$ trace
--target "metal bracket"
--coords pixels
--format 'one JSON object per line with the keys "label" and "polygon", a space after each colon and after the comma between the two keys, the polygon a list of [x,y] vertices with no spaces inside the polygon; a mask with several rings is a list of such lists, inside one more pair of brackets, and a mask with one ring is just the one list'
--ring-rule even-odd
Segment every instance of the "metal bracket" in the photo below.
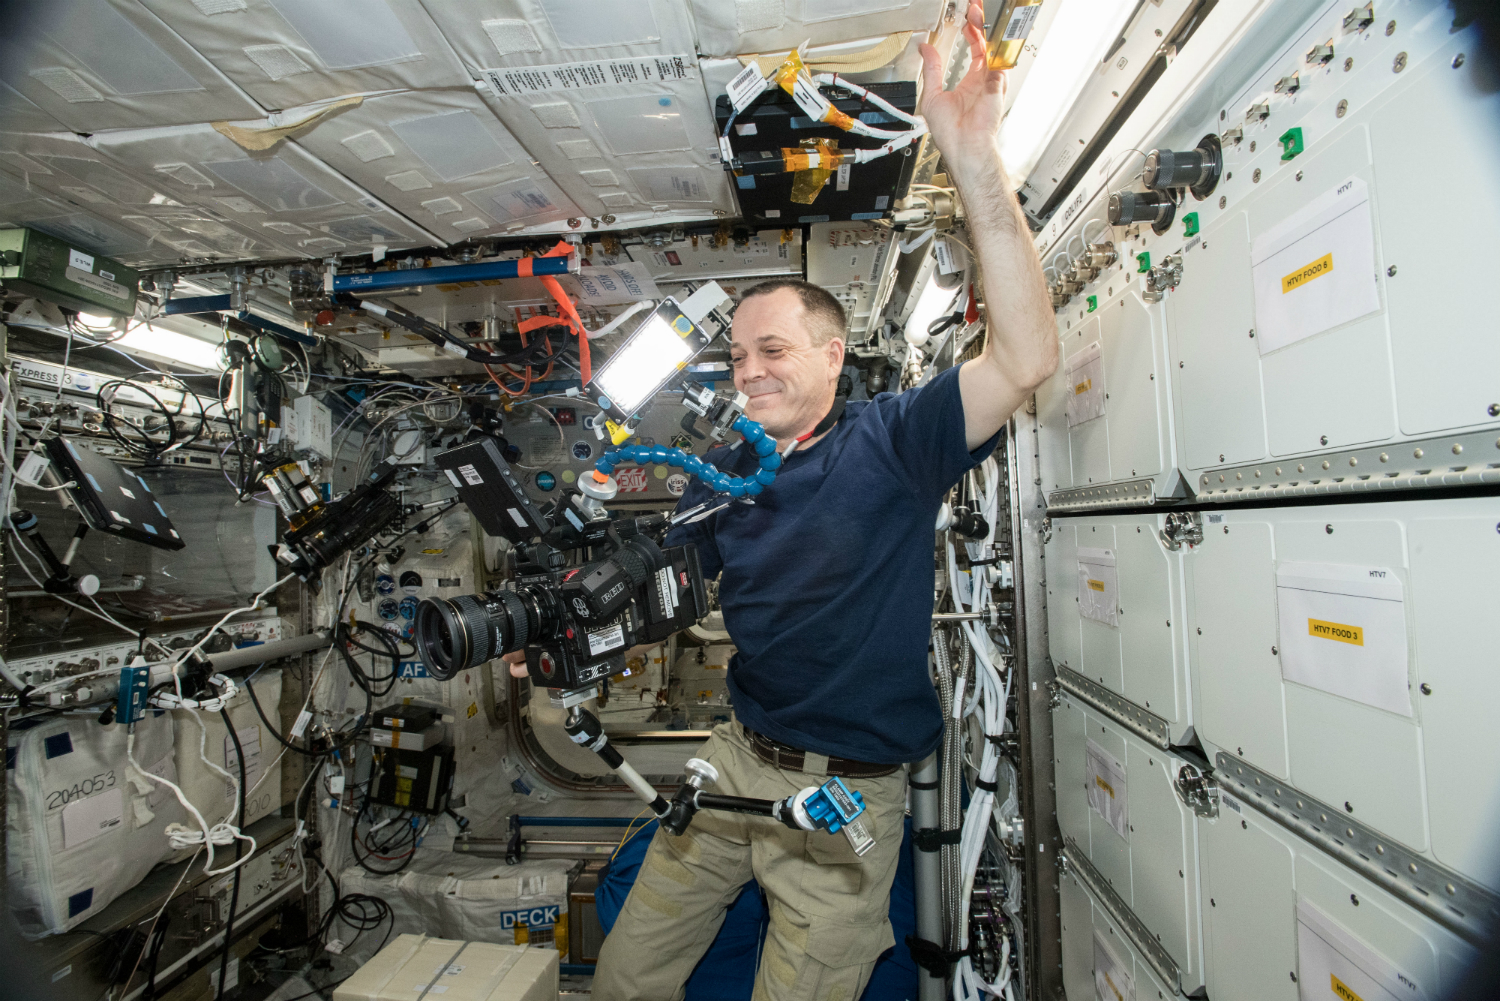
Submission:
{"label": "metal bracket", "polygon": [[1158,531],[1158,537],[1165,548],[1173,552],[1180,551],[1184,543],[1191,547],[1201,544],[1204,538],[1201,515],[1197,510],[1190,512],[1171,512],[1166,515],[1164,527]]}
{"label": "metal bracket", "polygon": [[1179,767],[1174,783],[1175,791],[1184,804],[1190,807],[1199,818],[1216,819],[1219,814],[1219,787],[1214,778],[1200,770],[1191,763],[1184,763]]}
{"label": "metal bracket", "polygon": [[1277,823],[1345,864],[1351,869],[1474,944],[1485,945],[1500,922],[1500,897],[1464,876],[1398,844],[1340,810],[1311,797],[1230,753],[1219,751],[1215,771],[1223,794],[1233,793]]}
{"label": "metal bracket", "polygon": [[1142,922],[1085,855],[1072,837],[1064,836],[1065,848],[1059,855],[1065,865],[1086,887],[1130,938],[1131,942],[1160,979],[1171,987],[1181,991],[1181,978],[1179,966],[1146,925]]}
{"label": "metal bracket", "polygon": [[[1060,665],[1055,668],[1056,680],[1055,684],[1152,744],[1166,750],[1171,750],[1170,725],[1167,720],[1127,700],[1066,666]],[[1054,691],[1052,707],[1059,705],[1058,693]]]}

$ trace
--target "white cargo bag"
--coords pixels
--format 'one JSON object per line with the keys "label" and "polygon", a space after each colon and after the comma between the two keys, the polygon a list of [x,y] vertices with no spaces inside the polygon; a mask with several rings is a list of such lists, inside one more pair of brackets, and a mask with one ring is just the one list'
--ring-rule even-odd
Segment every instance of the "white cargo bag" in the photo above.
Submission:
{"label": "white cargo bag", "polygon": [[[172,710],[177,734],[175,764],[181,788],[210,826],[222,822],[238,826],[238,801],[232,784],[204,763],[203,757],[237,778],[238,766],[234,744],[218,712],[197,711],[206,732],[206,739],[187,709]],[[239,693],[229,702],[229,715],[246,756],[246,827],[281,807],[281,779],[280,746],[266,728],[241,683]],[[278,722],[283,673],[279,670],[263,670],[252,679],[256,697],[269,720]],[[184,858],[195,849],[187,847],[178,854]]]}
{"label": "white cargo bag", "polygon": [[[8,832],[8,869],[10,904],[24,935],[34,938],[70,929],[94,916],[171,853],[165,829],[171,823],[190,823],[172,791],[139,774],[131,776],[127,758],[125,725],[102,725],[91,714],[51,718],[25,729],[11,728],[7,759],[9,787]],[[172,717],[148,711],[135,728],[135,761],[145,770],[175,782]]]}

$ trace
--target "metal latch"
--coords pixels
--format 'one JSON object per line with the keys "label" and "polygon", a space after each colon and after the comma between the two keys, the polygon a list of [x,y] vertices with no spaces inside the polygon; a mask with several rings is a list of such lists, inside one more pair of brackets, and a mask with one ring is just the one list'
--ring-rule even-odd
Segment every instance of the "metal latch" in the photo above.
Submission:
{"label": "metal latch", "polygon": [[1042,535],[1042,543],[1045,545],[1051,542],[1053,525],[1050,517],[1047,517],[1042,520],[1040,531]]}
{"label": "metal latch", "polygon": [[1174,785],[1179,798],[1194,811],[1197,816],[1210,819],[1217,818],[1219,811],[1219,787],[1213,777],[1205,773],[1190,763],[1185,763],[1179,768]]}
{"label": "metal latch", "polygon": [[1145,290],[1142,294],[1142,299],[1148,302],[1160,302],[1164,297],[1166,292],[1177,287],[1180,283],[1183,274],[1182,259],[1180,255],[1167,255],[1160,264],[1150,269],[1144,278]]}
{"label": "metal latch", "polygon": [[1171,512],[1166,515],[1164,527],[1158,531],[1159,539],[1165,548],[1173,552],[1179,551],[1184,543],[1192,547],[1202,543],[1204,538],[1200,512]]}

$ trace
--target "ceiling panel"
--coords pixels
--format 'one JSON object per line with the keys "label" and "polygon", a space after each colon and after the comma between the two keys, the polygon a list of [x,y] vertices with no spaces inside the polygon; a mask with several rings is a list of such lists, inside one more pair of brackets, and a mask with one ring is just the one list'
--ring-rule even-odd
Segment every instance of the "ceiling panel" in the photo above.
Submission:
{"label": "ceiling panel", "polygon": [[[111,128],[145,127],[257,116],[262,111],[211,64],[134,0],[48,0],[16,7],[20,12],[9,16],[0,37],[0,78],[70,130],[90,132]],[[7,121],[7,129],[24,127]]]}
{"label": "ceiling panel", "polygon": [[357,108],[345,109],[298,136],[296,143],[448,242],[496,233],[517,226],[529,229],[549,224],[562,225],[580,212],[527,153],[472,89],[452,91],[401,92],[368,98]]}
{"label": "ceiling panel", "polygon": [[927,32],[936,28],[940,18],[949,5],[948,0],[690,0],[691,12],[696,26],[699,51],[705,56],[729,56],[745,53],[767,53],[791,50],[806,42],[814,46],[903,31]]}
{"label": "ceiling panel", "polygon": [[470,80],[434,23],[417,0],[141,0],[147,6],[270,112],[346,95],[398,89],[464,87]]}

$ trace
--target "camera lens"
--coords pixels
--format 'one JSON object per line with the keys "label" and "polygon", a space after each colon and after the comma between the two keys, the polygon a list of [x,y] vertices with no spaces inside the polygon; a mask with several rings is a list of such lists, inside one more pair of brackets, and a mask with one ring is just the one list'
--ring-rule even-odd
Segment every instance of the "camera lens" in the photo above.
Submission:
{"label": "camera lens", "polygon": [[415,645],[430,675],[438,680],[447,680],[462,671],[524,646],[532,631],[526,604],[518,595],[507,590],[483,594],[461,596],[451,599],[427,598],[418,603],[414,624]]}

